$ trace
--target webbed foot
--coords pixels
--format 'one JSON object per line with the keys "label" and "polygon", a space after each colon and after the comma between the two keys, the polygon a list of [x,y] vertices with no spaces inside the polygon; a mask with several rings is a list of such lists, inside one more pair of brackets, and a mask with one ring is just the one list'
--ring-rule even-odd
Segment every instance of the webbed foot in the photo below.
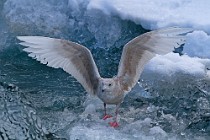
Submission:
{"label": "webbed foot", "polygon": [[108,114],[104,116],[103,119],[104,120],[105,120],[112,117],[112,115],[108,115]]}
{"label": "webbed foot", "polygon": [[115,128],[120,126],[119,125],[116,121],[114,122],[110,122],[109,124],[110,126]]}

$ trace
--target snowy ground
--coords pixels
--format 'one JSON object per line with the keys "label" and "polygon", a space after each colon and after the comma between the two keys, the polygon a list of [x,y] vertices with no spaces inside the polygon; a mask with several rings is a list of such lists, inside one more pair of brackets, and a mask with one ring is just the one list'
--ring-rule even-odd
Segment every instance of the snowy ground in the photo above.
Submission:
{"label": "snowy ground", "polygon": [[[130,139],[134,140],[167,139],[173,140],[178,139],[210,139],[210,125],[210,20],[209,22],[210,12],[209,8],[210,2],[206,0],[197,1],[189,0],[168,0],[167,2],[163,0],[156,1],[138,0],[63,0],[59,1],[55,0],[45,0],[41,1],[33,0],[1,0],[0,5],[0,120],[0,140],[8,138],[13,139],[34,139],[50,139],[61,138],[74,140],[105,139]],[[121,126],[116,129],[109,127],[108,123],[110,120],[105,121],[101,120],[103,113],[103,105],[101,101],[86,94],[82,87],[70,76],[61,70],[52,69],[40,64],[34,60],[30,59],[22,50],[21,46],[17,45],[17,41],[15,37],[18,35],[40,35],[68,39],[82,44],[88,47],[92,51],[100,72],[102,76],[111,77],[116,74],[119,61],[123,45],[133,38],[147,31],[170,26],[176,26],[196,29],[187,35],[187,42],[184,46],[181,57],[178,53],[170,53],[164,56],[158,56],[153,59],[147,64],[139,82],[127,97],[121,106],[119,119]],[[114,106],[109,106],[108,112],[114,113]],[[10,85],[11,83],[17,86]]]}

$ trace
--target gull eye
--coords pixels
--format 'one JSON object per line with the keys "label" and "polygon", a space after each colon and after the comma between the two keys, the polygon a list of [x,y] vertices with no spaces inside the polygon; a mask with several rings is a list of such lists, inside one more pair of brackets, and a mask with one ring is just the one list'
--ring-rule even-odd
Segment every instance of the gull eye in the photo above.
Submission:
{"label": "gull eye", "polygon": [[103,92],[104,92],[103,88],[102,91]]}
{"label": "gull eye", "polygon": [[107,85],[109,86],[113,85],[111,84]]}

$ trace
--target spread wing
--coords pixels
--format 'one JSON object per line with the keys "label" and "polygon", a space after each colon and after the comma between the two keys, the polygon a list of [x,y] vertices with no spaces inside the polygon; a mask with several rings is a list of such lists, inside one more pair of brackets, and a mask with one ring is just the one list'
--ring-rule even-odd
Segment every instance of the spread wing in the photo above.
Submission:
{"label": "spread wing", "polygon": [[139,36],[135,38],[129,42],[125,45],[123,50],[120,62],[118,69],[118,72],[117,77],[119,78],[122,88],[126,91],[130,91],[132,87],[136,84],[144,68],[144,65],[157,54],[162,55],[166,54],[172,51],[176,48],[185,43],[186,34],[193,31],[192,29],[185,28],[181,28],[172,27],[159,30],[152,31]]}
{"label": "spread wing", "polygon": [[98,87],[99,81],[100,76],[96,65],[94,61],[91,53],[88,49],[81,45],[73,42],[64,40],[38,36],[18,36],[17,38],[22,41],[20,44],[27,47],[22,50],[28,52],[30,57],[34,58],[42,63],[54,68],[61,68],[65,71],[70,74],[77,79],[78,82],[80,82],[87,92],[92,94],[96,94],[96,91]]}

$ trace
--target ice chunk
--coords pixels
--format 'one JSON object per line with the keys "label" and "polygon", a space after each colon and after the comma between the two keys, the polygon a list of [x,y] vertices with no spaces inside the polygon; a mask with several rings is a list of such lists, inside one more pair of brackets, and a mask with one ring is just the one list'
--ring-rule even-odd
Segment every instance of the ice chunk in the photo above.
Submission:
{"label": "ice chunk", "polygon": [[83,119],[92,120],[96,120],[94,121],[99,120],[100,120],[99,116],[101,116],[96,112],[96,108],[95,105],[91,104],[89,104],[85,109],[85,111],[79,116]]}
{"label": "ice chunk", "polygon": [[210,104],[208,100],[209,99],[203,98],[205,97],[201,97],[197,99],[197,104],[199,105],[197,105],[199,109],[210,109]]}
{"label": "ice chunk", "polygon": [[[158,127],[155,127],[151,129],[151,134],[157,135],[155,136],[149,136],[143,132],[141,125],[145,125],[149,122],[146,121],[151,121],[146,119],[147,120],[136,122],[135,124],[126,126],[125,129],[115,129],[110,127],[102,126],[104,125],[92,124],[93,125],[85,124],[79,124],[68,130],[69,132],[69,139],[75,139],[88,140],[92,139],[97,140],[101,139],[106,140],[127,140],[131,139],[134,140],[148,140],[155,139],[157,136],[158,135],[161,140],[161,138],[163,139],[166,135],[162,129]],[[149,132],[149,128],[148,126],[144,126],[143,128],[147,127],[147,128]]]}
{"label": "ice chunk", "polygon": [[206,65],[210,63],[210,59],[192,58],[186,55],[180,56],[178,55],[180,54],[170,53],[164,56],[157,56],[154,58],[147,64],[145,69],[144,72],[154,72],[161,73],[161,75],[168,75],[168,76],[172,75],[176,73],[183,73],[192,75],[200,77],[205,77],[206,75]]}
{"label": "ice chunk", "polygon": [[100,125],[92,125],[88,127],[89,126],[80,125],[76,126],[72,128],[72,129],[69,133],[69,139],[76,140],[76,139],[87,140],[97,140],[101,139],[106,140],[125,140],[133,138],[128,136],[128,135],[120,133],[119,131],[112,128]]}
{"label": "ice chunk", "polygon": [[93,104],[89,104],[85,109],[86,110],[82,113],[88,114],[92,114],[96,112],[95,106]]}
{"label": "ice chunk", "polygon": [[98,97],[90,95],[87,95],[87,97],[84,103],[83,104],[84,107],[86,107],[90,105],[92,106],[93,104],[95,107],[95,109],[102,109],[103,107],[103,103]]}
{"label": "ice chunk", "polygon": [[188,54],[188,55],[192,57],[209,58],[210,60],[210,36],[206,33],[202,31],[194,31],[194,32],[187,35],[188,39],[187,38],[187,42],[184,47],[184,51],[183,52]]}
{"label": "ice chunk", "polygon": [[158,126],[155,126],[150,129],[150,134],[153,135],[160,135],[164,137],[168,136],[167,135],[167,133],[162,129]]}

